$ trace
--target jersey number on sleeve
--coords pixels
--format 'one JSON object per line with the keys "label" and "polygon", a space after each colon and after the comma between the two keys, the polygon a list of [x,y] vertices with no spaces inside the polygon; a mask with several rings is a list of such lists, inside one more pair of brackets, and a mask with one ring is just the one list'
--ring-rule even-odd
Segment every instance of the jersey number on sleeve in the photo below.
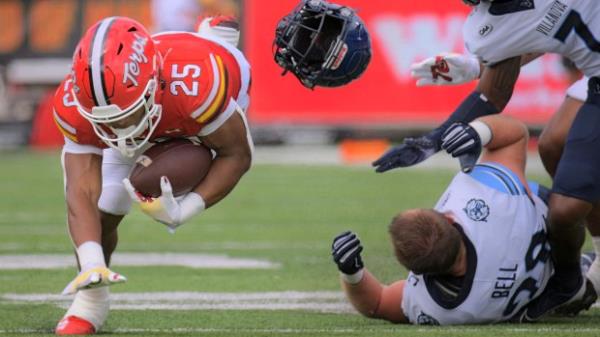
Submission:
{"label": "jersey number on sleeve", "polygon": [[579,37],[583,39],[589,49],[595,52],[600,52],[600,42],[597,41],[592,33],[587,26],[582,20],[581,16],[576,10],[571,10],[563,23],[557,32],[554,37],[560,41],[564,43],[566,39],[573,30]]}
{"label": "jersey number on sleeve", "polygon": [[190,86],[184,82],[184,78],[191,77],[191,79],[195,79],[199,77],[201,73],[201,69],[199,65],[190,64],[184,65],[181,71],[179,69],[180,64],[173,64],[172,68],[171,77],[173,80],[170,85],[170,91],[172,95],[177,96],[181,93],[177,90],[180,89],[187,96],[198,96],[199,85],[198,81],[192,81]]}

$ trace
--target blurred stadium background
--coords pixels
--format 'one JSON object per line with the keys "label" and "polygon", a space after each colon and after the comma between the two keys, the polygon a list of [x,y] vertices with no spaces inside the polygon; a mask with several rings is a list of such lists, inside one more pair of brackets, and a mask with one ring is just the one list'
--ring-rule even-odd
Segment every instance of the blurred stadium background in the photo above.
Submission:
{"label": "blurred stadium background", "polygon": [[[345,88],[307,90],[299,85],[293,76],[280,77],[281,71],[272,60],[272,41],[277,21],[296,4],[296,0],[261,1],[256,0],[0,0],[0,148],[19,148],[29,146],[48,148],[60,146],[61,138],[53,126],[50,98],[55,87],[68,72],[71,54],[79,37],[96,20],[109,15],[130,16],[142,22],[154,32],[169,30],[193,30],[199,16],[220,13],[238,15],[242,24],[242,47],[253,68],[252,102],[249,115],[256,143],[329,143],[347,139],[382,138],[396,140],[404,136],[433,126],[444,119],[473,85],[445,88],[416,88],[410,77],[410,64],[443,51],[464,52],[461,26],[468,9],[459,1],[446,1],[442,7],[436,1],[424,1],[348,0],[343,2],[358,9],[372,34],[373,60],[363,77]],[[570,78],[557,56],[546,56],[525,68],[507,112],[526,121],[533,131],[538,131],[561,101]]]}
{"label": "blurred stadium background", "polygon": [[[433,205],[459,166],[441,155],[416,168],[377,175],[365,165],[338,165],[370,162],[391,143],[429,128],[442,121],[475,84],[441,88],[417,88],[410,76],[410,64],[443,51],[464,52],[461,27],[468,9],[459,1],[339,0],[358,9],[371,33],[374,59],[363,77],[344,88],[307,90],[291,75],[283,77],[272,59],[272,41],[277,21],[298,3],[291,0],[0,0],[0,336],[50,335],[71,299],[56,296],[75,273],[72,247],[67,234],[59,154],[62,138],[53,123],[51,99],[56,86],[68,72],[71,54],[81,34],[96,20],[113,14],[134,17],[155,32],[167,30],[193,30],[199,16],[213,13],[236,14],[241,20],[243,37],[241,47],[252,65],[253,77],[249,118],[257,148],[255,166],[227,199],[181,228],[174,237],[136,210],[122,223],[115,269],[129,277],[129,283],[115,287],[115,309],[103,331],[111,335],[248,336],[503,336],[543,335],[549,336],[600,335],[597,319],[600,312],[597,308],[577,318],[552,318],[549,324],[517,326],[439,328],[399,327],[354,315],[339,290],[337,274],[328,254],[331,237],[348,228],[357,231],[365,244],[365,261],[368,267],[386,283],[407,275],[397,266],[388,247],[386,228],[390,218],[401,209]],[[546,56],[525,68],[507,112],[525,121],[536,134],[563,99],[566,86],[579,74],[568,72],[558,57]],[[534,166],[534,178],[550,183],[538,162]]]}

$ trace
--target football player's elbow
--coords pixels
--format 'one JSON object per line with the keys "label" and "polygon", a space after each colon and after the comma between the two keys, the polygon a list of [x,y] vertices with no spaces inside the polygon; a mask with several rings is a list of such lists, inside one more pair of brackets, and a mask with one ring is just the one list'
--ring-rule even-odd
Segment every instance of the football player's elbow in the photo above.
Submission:
{"label": "football player's elbow", "polygon": [[520,139],[525,139],[525,141],[528,141],[529,139],[529,131],[527,126],[523,123],[519,123],[519,129]]}
{"label": "football player's elbow", "polygon": [[245,151],[244,151],[238,155],[240,166],[244,174],[246,172],[250,169],[252,162],[252,152],[249,150]]}
{"label": "football player's elbow", "polygon": [[243,174],[249,170],[251,166],[252,158],[252,153],[249,148],[247,149],[243,147],[238,147],[227,153],[223,153],[219,154],[224,158],[227,158],[235,164],[236,170]]}

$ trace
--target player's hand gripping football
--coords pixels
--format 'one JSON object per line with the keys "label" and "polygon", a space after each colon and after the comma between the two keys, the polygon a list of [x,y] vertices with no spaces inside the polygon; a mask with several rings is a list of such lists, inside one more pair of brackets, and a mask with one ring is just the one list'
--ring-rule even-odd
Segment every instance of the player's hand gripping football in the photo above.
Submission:
{"label": "player's hand gripping football", "polygon": [[480,77],[480,65],[478,59],[474,56],[451,53],[443,53],[437,56],[429,58],[421,62],[411,65],[411,76],[417,80],[417,86],[444,85],[456,85],[470,82]]}
{"label": "player's hand gripping football", "polygon": [[481,138],[475,129],[468,124],[460,123],[454,123],[446,130],[442,136],[442,143],[441,147],[454,157],[458,157],[461,165],[461,170],[466,173],[470,172],[475,165],[482,151],[482,145]]}
{"label": "player's hand gripping football", "polygon": [[378,173],[382,173],[399,167],[407,167],[415,165],[425,160],[440,150],[439,142],[440,138],[440,131],[437,129],[423,136],[412,138],[412,137],[404,139],[403,143],[389,150],[378,159],[372,163]]}
{"label": "player's hand gripping football", "polygon": [[160,182],[162,194],[157,198],[146,197],[137,192],[131,183],[128,178],[124,178],[123,183],[133,201],[138,203],[142,211],[157,221],[162,223],[168,227],[170,232],[173,233],[177,227],[188,221],[192,217],[205,209],[205,203],[201,196],[193,192],[187,194],[177,200],[173,195],[172,187],[167,177],[163,176]]}
{"label": "player's hand gripping football", "polygon": [[362,252],[363,248],[359,239],[356,234],[350,231],[347,231],[334,238],[332,245],[332,254],[334,262],[337,264],[339,271],[347,275],[351,275],[356,273],[364,268],[364,265],[360,253]]}
{"label": "player's hand gripping football", "polygon": [[81,271],[64,289],[62,293],[64,295],[69,295],[74,294],[80,290],[85,289],[90,289],[99,287],[108,286],[119,283],[123,283],[127,281],[126,277],[117,273],[116,273],[105,267],[98,266]]}

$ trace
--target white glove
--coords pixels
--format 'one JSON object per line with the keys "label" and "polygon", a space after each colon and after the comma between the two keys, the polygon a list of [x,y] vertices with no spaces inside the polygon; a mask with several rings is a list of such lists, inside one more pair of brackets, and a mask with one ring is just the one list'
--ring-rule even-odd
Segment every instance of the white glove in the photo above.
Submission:
{"label": "white glove", "polygon": [[411,65],[411,76],[417,80],[417,86],[440,85],[456,85],[470,82],[480,77],[480,65],[479,61],[476,57],[469,55],[465,55],[450,53],[443,53],[437,56],[429,58],[421,62]]}
{"label": "white glove", "polygon": [[119,283],[123,283],[127,281],[126,277],[114,272],[107,268],[102,266],[90,268],[82,271],[66,286],[62,293],[64,295],[69,295],[74,294],[80,290],[85,289],[90,289],[99,287],[108,286]]}
{"label": "white glove", "polygon": [[135,190],[128,178],[123,179],[123,183],[131,198],[140,205],[142,211],[154,219],[166,225],[173,234],[176,228],[186,222],[195,215],[201,213],[205,208],[205,203],[202,197],[198,193],[191,192],[182,197],[178,200],[174,198],[171,185],[167,177],[163,176],[160,181],[162,194],[157,198],[148,198],[143,196]]}
{"label": "white glove", "polygon": [[231,16],[216,16],[212,17],[205,17],[200,23],[197,31],[200,36],[212,37],[216,37],[225,41],[236,47],[238,46],[240,34],[239,24],[235,18]]}

